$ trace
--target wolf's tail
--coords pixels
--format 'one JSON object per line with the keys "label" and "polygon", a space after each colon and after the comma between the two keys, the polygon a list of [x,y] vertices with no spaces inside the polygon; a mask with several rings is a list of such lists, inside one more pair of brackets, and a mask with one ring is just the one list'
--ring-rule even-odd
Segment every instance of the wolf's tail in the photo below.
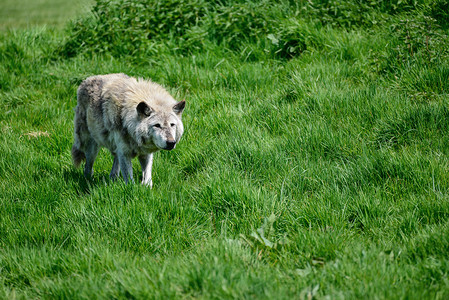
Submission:
{"label": "wolf's tail", "polygon": [[[80,133],[82,129],[82,124],[85,124],[85,115],[79,104],[75,107],[74,128],[74,140],[73,145],[71,150],[72,160],[75,167],[76,168],[78,168],[82,162],[82,161],[86,159],[85,153],[79,148],[81,148],[81,144]],[[79,90],[78,89],[78,94],[79,94]],[[79,99],[79,95],[78,96]]]}
{"label": "wolf's tail", "polygon": [[71,151],[72,156],[72,160],[75,167],[78,168],[83,160],[86,158],[85,154],[81,149],[80,151],[81,146],[81,142],[79,134],[79,130],[78,117],[76,114],[75,119],[75,123],[74,142]]}
{"label": "wolf's tail", "polygon": [[75,143],[72,147],[71,153],[74,166],[77,168],[79,167],[83,160],[85,160],[85,153],[78,148]]}

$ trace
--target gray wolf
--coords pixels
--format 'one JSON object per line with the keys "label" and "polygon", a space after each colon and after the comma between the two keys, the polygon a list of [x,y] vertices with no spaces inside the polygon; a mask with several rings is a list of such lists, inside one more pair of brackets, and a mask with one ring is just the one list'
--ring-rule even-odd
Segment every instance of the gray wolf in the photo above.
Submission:
{"label": "gray wolf", "polygon": [[133,181],[132,158],[138,157],[142,170],[142,184],[152,187],[152,173],[153,153],[159,150],[172,150],[180,140],[184,130],[181,117],[185,106],[185,101],[176,101],[162,86],[149,80],[138,79],[122,74],[110,74],[87,77],[80,85],[77,92],[77,105],[75,109],[74,128],[74,141],[71,152],[74,166],[78,168],[85,159],[84,174],[87,178],[93,175],[93,165],[100,147],[106,147],[114,156],[110,179],[115,180],[121,172],[126,183]]}

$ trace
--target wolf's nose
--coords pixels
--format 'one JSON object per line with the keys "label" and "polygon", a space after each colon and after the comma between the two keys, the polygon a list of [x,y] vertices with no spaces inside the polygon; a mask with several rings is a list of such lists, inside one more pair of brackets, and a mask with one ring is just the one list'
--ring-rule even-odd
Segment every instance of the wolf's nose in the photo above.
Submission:
{"label": "wolf's nose", "polygon": [[176,142],[174,141],[167,141],[166,144],[166,148],[164,149],[168,150],[172,150],[175,146]]}

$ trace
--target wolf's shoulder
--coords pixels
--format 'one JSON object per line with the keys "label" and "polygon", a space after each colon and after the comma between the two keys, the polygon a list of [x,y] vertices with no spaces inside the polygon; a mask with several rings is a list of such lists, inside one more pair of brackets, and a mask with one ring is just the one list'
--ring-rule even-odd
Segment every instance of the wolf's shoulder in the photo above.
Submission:
{"label": "wolf's shoulder", "polygon": [[149,79],[137,78],[130,86],[130,98],[134,98],[136,101],[140,99],[148,103],[152,108],[156,108],[159,106],[163,107],[164,106],[170,107],[176,104],[177,102],[171,95],[167,90],[167,89],[160,84],[153,81]]}

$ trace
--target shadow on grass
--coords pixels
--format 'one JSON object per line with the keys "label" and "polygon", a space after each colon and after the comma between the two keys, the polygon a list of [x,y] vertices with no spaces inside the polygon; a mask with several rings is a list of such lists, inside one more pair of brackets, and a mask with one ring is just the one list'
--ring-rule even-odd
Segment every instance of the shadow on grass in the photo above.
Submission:
{"label": "shadow on grass", "polygon": [[86,178],[83,173],[80,169],[71,168],[64,171],[63,176],[65,181],[67,185],[73,185],[76,192],[79,196],[81,196],[92,193],[90,192],[102,185],[108,185],[112,182],[107,174],[99,173],[101,174],[94,174],[92,178]]}

